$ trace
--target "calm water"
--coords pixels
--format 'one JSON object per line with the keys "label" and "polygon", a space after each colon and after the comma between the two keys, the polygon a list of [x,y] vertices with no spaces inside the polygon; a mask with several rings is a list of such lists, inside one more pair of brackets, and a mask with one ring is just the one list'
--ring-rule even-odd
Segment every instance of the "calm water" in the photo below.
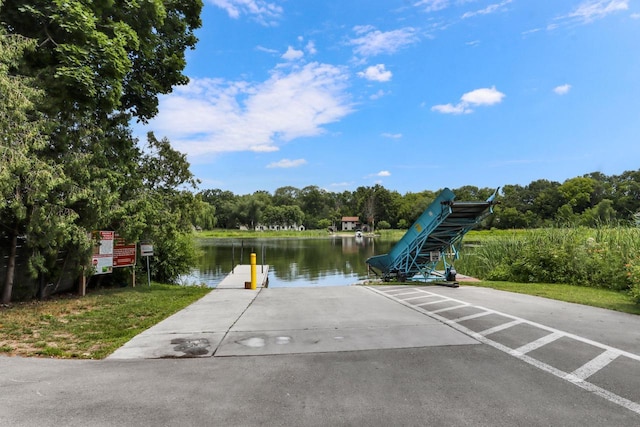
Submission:
{"label": "calm water", "polygon": [[387,253],[395,242],[376,240],[372,238],[337,237],[328,239],[252,239],[248,240],[224,239],[199,239],[203,255],[199,268],[193,271],[192,275],[182,280],[188,283],[204,283],[213,288],[231,271],[234,264],[249,264],[252,250],[257,254],[257,264],[269,264],[269,287],[332,286],[349,285],[367,278],[367,268],[364,260],[373,255]]}

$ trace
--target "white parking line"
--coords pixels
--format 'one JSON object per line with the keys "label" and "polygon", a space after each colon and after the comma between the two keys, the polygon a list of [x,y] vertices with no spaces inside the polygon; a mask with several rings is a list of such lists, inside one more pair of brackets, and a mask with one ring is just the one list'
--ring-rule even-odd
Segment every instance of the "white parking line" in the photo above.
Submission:
{"label": "white parking line", "polygon": [[410,290],[412,291],[400,293],[394,294],[389,294],[392,296],[397,297],[401,296],[414,294],[417,293],[422,293],[422,291],[414,289]]}
{"label": "white parking line", "polygon": [[581,380],[584,380],[594,374],[620,356],[620,352],[615,351],[611,350],[607,350],[596,357],[571,373],[572,376]]}
{"label": "white parking line", "polygon": [[461,304],[463,305],[458,305],[450,307],[439,309],[431,312],[432,314],[436,314],[447,311],[461,308],[466,307],[470,304]]}
{"label": "white parking line", "polygon": [[523,323],[521,320],[517,319],[485,330],[477,333],[483,336],[485,336],[504,330]]}
{"label": "white parking line", "polygon": [[407,301],[419,299],[426,298],[431,298],[440,297],[439,295],[433,294],[425,294],[423,295],[417,296],[415,297],[405,298],[402,300]]}
{"label": "white parking line", "polygon": [[481,317],[486,316],[493,313],[487,311],[483,311],[478,313],[465,316],[462,317],[449,320],[447,323],[456,323]]}
{"label": "white parking line", "polygon": [[436,304],[443,302],[449,301],[450,300],[446,298],[440,300],[427,302],[413,305],[419,307]]}
{"label": "white parking line", "polygon": [[514,354],[526,354],[530,352],[548,344],[566,335],[561,332],[557,331],[542,337],[534,341],[524,345],[510,352]]}
{"label": "white parking line", "polygon": [[[640,356],[569,333],[554,329],[547,326],[483,307],[472,305],[464,301],[446,297],[441,300],[416,305],[406,302],[392,294],[370,287],[366,287],[372,291],[451,326],[455,329],[501,351],[511,355],[527,363],[603,398],[613,403],[640,414],[640,404],[627,399],[586,381],[586,379],[605,367],[621,355],[640,362]],[[552,342],[562,337],[566,337],[604,350],[602,353],[571,373],[565,372],[525,354]],[[515,350],[486,337],[492,333],[512,327],[518,324],[526,324],[550,332],[549,334],[539,339],[524,345]],[[473,307],[484,311],[475,314],[455,319],[447,319],[437,314],[438,310],[431,312],[421,307],[446,301],[458,302],[461,306],[450,308]],[[496,314],[513,320],[477,333],[458,323],[463,321],[481,317],[491,314]]]}

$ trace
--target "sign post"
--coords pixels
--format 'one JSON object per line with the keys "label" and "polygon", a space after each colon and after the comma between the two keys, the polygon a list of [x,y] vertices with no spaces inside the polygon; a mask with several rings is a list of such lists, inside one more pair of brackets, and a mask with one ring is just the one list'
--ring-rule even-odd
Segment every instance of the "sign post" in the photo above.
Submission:
{"label": "sign post", "polygon": [[142,257],[146,257],[147,271],[148,281],[148,285],[150,288],[150,276],[149,257],[154,255],[153,254],[153,245],[149,244],[141,244],[140,247],[141,255]]}

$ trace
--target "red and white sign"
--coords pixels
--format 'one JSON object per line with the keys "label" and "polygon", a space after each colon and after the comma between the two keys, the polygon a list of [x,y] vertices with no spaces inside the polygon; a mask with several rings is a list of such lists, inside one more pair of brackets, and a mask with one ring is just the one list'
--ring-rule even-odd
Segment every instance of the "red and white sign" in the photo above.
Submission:
{"label": "red and white sign", "polygon": [[136,244],[127,244],[124,239],[120,237],[116,233],[113,254],[113,267],[123,267],[134,266],[136,263]]}
{"label": "red and white sign", "polygon": [[114,268],[121,267],[134,266],[136,262],[136,244],[128,244],[113,231],[98,231],[93,234],[98,243],[94,246],[92,258],[92,264],[95,269],[95,274],[104,274],[111,273]]}

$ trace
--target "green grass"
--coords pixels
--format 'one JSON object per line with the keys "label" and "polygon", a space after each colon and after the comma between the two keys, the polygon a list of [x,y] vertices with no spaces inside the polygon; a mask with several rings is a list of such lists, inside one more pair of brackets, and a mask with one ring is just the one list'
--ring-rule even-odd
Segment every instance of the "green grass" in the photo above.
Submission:
{"label": "green grass", "polygon": [[152,283],[151,287],[141,286],[134,288],[105,289],[90,293],[84,297],[60,297],[46,301],[38,301],[16,304],[8,308],[0,308],[0,353],[11,355],[68,358],[102,359],[141,332],[183,308],[210,292],[210,288],[187,286],[167,285]]}
{"label": "green grass", "polygon": [[506,291],[531,295],[562,301],[623,312],[631,314],[640,314],[640,305],[636,304],[631,296],[624,292],[615,291],[607,289],[586,287],[563,284],[529,283],[521,283],[490,281],[483,281],[479,282],[465,282],[464,286],[475,286],[486,287]]}
{"label": "green grass", "polygon": [[[530,295],[606,309],[632,314],[640,315],[640,307],[628,293],[599,288],[593,288],[564,284],[530,283],[520,283],[496,281],[479,281],[477,282],[461,282],[461,286],[485,287],[505,291]],[[409,282],[377,282],[366,284],[370,286],[380,285],[427,286],[438,286],[437,283]]]}
{"label": "green grass", "polygon": [[198,238],[240,238],[244,239],[261,238],[307,238],[330,237],[331,235],[328,231],[324,230],[284,231],[272,231],[236,230],[217,229],[213,230],[207,230],[195,232],[195,236]]}

